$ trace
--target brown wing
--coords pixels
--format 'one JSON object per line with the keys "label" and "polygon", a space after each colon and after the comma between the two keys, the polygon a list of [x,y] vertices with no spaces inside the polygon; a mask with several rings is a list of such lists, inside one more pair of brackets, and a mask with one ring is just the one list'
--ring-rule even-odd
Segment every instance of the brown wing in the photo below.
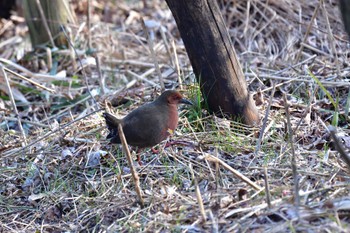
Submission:
{"label": "brown wing", "polygon": [[123,129],[127,140],[130,145],[142,147],[148,147],[153,146],[159,143],[167,136],[163,133],[167,131],[166,130],[168,118],[169,113],[168,113],[166,105],[162,106],[153,102],[148,104],[144,105],[128,114],[123,120]]}

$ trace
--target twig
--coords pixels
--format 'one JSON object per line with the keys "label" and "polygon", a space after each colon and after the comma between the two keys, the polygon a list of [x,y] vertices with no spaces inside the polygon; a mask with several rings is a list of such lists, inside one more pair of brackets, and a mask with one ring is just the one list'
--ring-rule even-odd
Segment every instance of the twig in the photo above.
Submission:
{"label": "twig", "polygon": [[336,150],[338,151],[341,157],[346,164],[350,172],[350,158],[348,154],[346,152],[341,143],[336,135],[336,128],[330,125],[331,126],[328,126],[329,131],[334,142]]}
{"label": "twig", "polygon": [[[71,104],[72,105],[69,105],[62,110],[61,110],[57,113],[53,115],[51,115],[45,118],[43,121],[47,121],[51,119],[56,119],[60,117],[58,116],[60,116],[65,112],[82,103],[86,102],[87,100],[91,98],[90,94],[89,96],[88,94],[86,97],[76,102]],[[96,111],[93,112],[98,112],[100,109]]]}
{"label": "twig", "polygon": [[313,46],[303,42],[301,42],[300,45],[307,48],[308,49],[309,49],[320,55],[329,56],[329,54],[328,53],[321,50]]}
{"label": "twig", "polygon": [[[76,58],[79,56],[72,46],[69,46],[68,51],[69,49],[69,55],[72,62],[73,69],[76,73],[77,72],[79,67],[78,66],[77,61],[76,63]],[[71,31],[69,27],[67,29],[66,27],[67,33],[67,41],[69,40],[73,40],[72,32]],[[85,67],[81,67],[82,70]],[[80,55],[82,55],[86,54],[84,53],[82,54]]]}
{"label": "twig", "polygon": [[39,0],[36,0],[36,4],[40,14],[40,16],[46,31],[49,37],[51,43],[53,47],[56,47],[50,30],[47,22],[46,17],[43,10]]}
{"label": "twig", "polygon": [[[21,121],[27,124],[29,124],[44,128],[49,128],[49,126],[41,123],[28,120],[24,120],[22,119]],[[10,121],[16,121],[19,120],[13,117],[4,117],[5,120]]]}
{"label": "twig", "polygon": [[266,197],[266,201],[269,209],[270,208],[271,210],[271,197],[268,179],[267,167],[266,166],[262,167],[264,168],[264,177],[265,187]]}
{"label": "twig", "polygon": [[306,63],[311,60],[313,60],[318,56],[315,54],[298,63],[287,67],[287,68],[280,70],[274,73],[273,75],[278,75],[282,73],[284,73],[289,70],[291,69],[295,69],[295,67],[302,65]]}
{"label": "twig", "polygon": [[167,43],[167,39],[163,29],[161,25],[159,28],[159,29],[162,39],[164,43],[165,48],[169,58],[172,65],[174,65],[173,59],[171,55],[171,53],[168,42]]}
{"label": "twig", "polygon": [[147,79],[129,70],[127,70],[126,73],[131,75],[136,78],[145,82],[155,87],[160,87],[160,85],[155,83],[154,82]]}
{"label": "twig", "polygon": [[287,121],[288,133],[288,137],[291,148],[292,157],[291,164],[293,177],[294,183],[294,196],[296,208],[296,212],[299,218],[299,208],[300,204],[299,189],[299,182],[297,170],[296,158],[294,145],[293,136],[293,130],[291,125],[289,109],[289,106],[288,106],[286,94],[283,95],[283,96],[285,107]]}
{"label": "twig", "polygon": [[214,233],[219,233],[219,231],[218,220],[216,216],[214,216],[213,212],[210,208],[209,213],[209,215],[208,213],[210,220],[211,226],[212,226],[211,228],[211,232]]}
{"label": "twig", "polygon": [[[244,215],[239,218],[239,221],[242,222],[246,219],[250,217],[268,207],[269,206],[265,203],[262,204],[246,208],[243,208],[235,209],[226,213],[225,218],[229,218],[231,216],[235,214],[248,212],[247,214]],[[237,224],[233,224],[229,229],[228,227],[227,232],[238,232],[234,230],[239,226],[239,223],[235,223]],[[282,202],[282,199],[279,199],[272,201],[272,204],[278,204]],[[251,211],[249,212],[247,211]]]}
{"label": "twig", "polygon": [[294,135],[298,129],[303,121],[305,121],[306,116],[311,112],[312,104],[311,105],[312,101],[310,100],[307,105],[306,107],[305,105],[305,109],[300,118],[293,131]]}
{"label": "twig", "polygon": [[[350,82],[332,81],[326,81],[320,80],[320,83],[325,86],[334,88],[337,87],[348,87],[350,86]],[[288,81],[292,78],[288,77],[277,76],[266,74],[259,74],[259,78],[273,79],[280,80],[284,80]],[[313,79],[308,79],[310,75],[306,76],[303,75],[292,79],[292,80],[296,82],[315,83]],[[247,77],[256,77],[256,75],[252,73],[245,73],[244,75]],[[331,76],[327,77],[324,77],[328,80],[334,78],[336,78],[336,76]],[[321,78],[325,78],[320,76],[314,76],[316,77],[320,79]]]}
{"label": "twig", "polygon": [[265,129],[267,124],[269,114],[272,102],[273,97],[275,92],[275,83],[273,83],[273,89],[269,99],[269,102],[266,110],[265,115],[263,122],[262,128],[261,128],[255,151],[256,156],[259,152],[261,147],[261,143],[263,138]]}
{"label": "twig", "polygon": [[144,200],[142,196],[139,179],[138,173],[136,171],[133,165],[132,157],[129,150],[125,136],[123,130],[122,126],[119,122],[118,127],[119,137],[120,137],[122,145],[124,149],[130,169],[133,179],[135,186],[135,190],[139,199],[141,207],[143,208],[144,206]]}
{"label": "twig", "polygon": [[[216,161],[215,164],[215,176],[216,186],[216,190],[218,191],[220,183],[219,180],[220,182],[220,168],[219,164],[220,165],[218,161]],[[215,156],[218,157],[218,149],[216,146],[215,151]],[[218,204],[220,200],[219,199],[219,195],[218,198]],[[202,148],[201,151],[203,154]]]}
{"label": "twig", "polygon": [[206,159],[213,162],[218,162],[225,168],[230,171],[238,178],[252,187],[257,190],[259,190],[263,189],[263,188],[256,184],[248,178],[242,174],[238,171],[234,169],[226,163],[220,159],[213,156],[209,154],[205,153],[205,159]]}
{"label": "twig", "polygon": [[[331,28],[327,12],[324,1],[322,0],[320,0],[320,1],[322,5],[322,9],[326,24],[327,28],[327,32],[328,40],[331,46],[332,51],[334,58],[334,63],[333,63],[336,67],[337,71],[337,75],[340,76],[341,72],[340,71],[340,63],[338,57],[336,48],[334,43],[335,41]],[[349,5],[349,2],[348,3]]]}
{"label": "twig", "polygon": [[104,95],[106,93],[105,78],[102,74],[100,65],[100,61],[98,56],[99,55],[95,54],[95,59],[97,70],[98,75],[99,79],[100,86],[101,90],[101,94]]}
{"label": "twig", "polygon": [[[71,81],[74,79],[64,77],[56,76],[51,75],[47,74],[34,73],[23,67],[11,61],[0,57],[0,62],[2,62],[15,68],[26,74],[28,76],[34,78],[39,79],[46,82],[50,82],[53,80]],[[20,77],[19,75],[20,74],[14,74],[16,75]],[[22,79],[23,77],[23,76],[21,77]]]}
{"label": "twig", "polygon": [[178,79],[180,91],[181,90],[183,89],[181,75],[181,71],[180,69],[179,62],[176,49],[175,41],[173,39],[172,42],[171,42],[174,53],[175,59],[175,63]]}
{"label": "twig", "polygon": [[317,14],[321,4],[320,2],[315,9],[311,19],[309,22],[309,24],[306,31],[301,45],[299,51],[295,60],[295,62],[298,62],[299,60],[304,47],[303,43],[304,45],[306,42],[312,27],[312,26]]}
{"label": "twig", "polygon": [[152,57],[155,65],[156,71],[158,75],[161,88],[162,92],[165,90],[164,82],[162,76],[159,66],[157,58],[155,55],[154,47],[152,38],[151,37],[149,33],[149,31],[145,24],[145,23],[142,17],[141,16],[141,20],[142,26],[144,30],[147,35],[147,39],[149,47],[151,54]]}
{"label": "twig", "polygon": [[155,67],[154,63],[150,63],[136,60],[126,59],[112,59],[108,61],[112,64],[122,65],[139,66],[146,68],[153,68]]}
{"label": "twig", "polygon": [[18,112],[16,104],[13,96],[12,91],[9,80],[5,71],[4,67],[0,62],[0,70],[5,80],[7,88],[8,88],[8,92],[11,102],[12,105],[14,110],[17,117],[18,125],[22,135],[24,141],[24,145],[27,145],[27,142],[25,133],[23,129],[20,116]]}
{"label": "twig", "polygon": [[55,90],[51,89],[40,84],[19,74],[5,67],[3,67],[5,71],[6,71],[26,81],[36,86],[52,93],[55,93]]}
{"label": "twig", "polygon": [[81,59],[78,55],[76,50],[66,31],[63,26],[61,26],[61,30],[62,30],[69,44],[69,45],[74,51],[77,56],[77,58],[80,64],[82,73],[84,78],[86,87],[89,94],[93,100],[96,105],[98,105],[97,101],[96,100],[91,92],[87,78],[87,76]]}
{"label": "twig", "polygon": [[204,222],[206,222],[206,217],[205,210],[202,198],[199,187],[197,179],[195,177],[192,164],[191,162],[189,165],[189,168],[191,173],[192,179],[194,182],[196,195],[200,211],[201,214]]}
{"label": "twig", "polygon": [[92,47],[91,46],[91,6],[92,8],[91,0],[88,0],[87,9],[87,25],[88,33],[87,31],[88,35],[88,48],[90,51]]}

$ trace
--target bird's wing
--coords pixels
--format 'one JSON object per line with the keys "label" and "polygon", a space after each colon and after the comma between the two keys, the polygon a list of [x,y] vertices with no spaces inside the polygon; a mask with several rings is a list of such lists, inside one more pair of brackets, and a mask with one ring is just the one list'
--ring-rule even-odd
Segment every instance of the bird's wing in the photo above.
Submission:
{"label": "bird's wing", "polygon": [[143,106],[133,111],[128,115],[127,115],[123,121],[123,127],[126,137],[129,137],[129,135],[132,135],[133,141],[142,143],[143,142],[151,142],[156,144],[160,140],[162,132],[166,126],[166,123],[168,118],[168,114],[166,109],[152,103]]}

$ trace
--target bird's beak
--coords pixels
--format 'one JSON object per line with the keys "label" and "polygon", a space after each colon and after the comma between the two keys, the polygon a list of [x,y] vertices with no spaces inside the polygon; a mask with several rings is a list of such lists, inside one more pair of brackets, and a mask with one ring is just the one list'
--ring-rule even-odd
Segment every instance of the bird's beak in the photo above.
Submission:
{"label": "bird's beak", "polygon": [[179,103],[184,104],[192,105],[194,104],[190,101],[186,99],[182,98]]}

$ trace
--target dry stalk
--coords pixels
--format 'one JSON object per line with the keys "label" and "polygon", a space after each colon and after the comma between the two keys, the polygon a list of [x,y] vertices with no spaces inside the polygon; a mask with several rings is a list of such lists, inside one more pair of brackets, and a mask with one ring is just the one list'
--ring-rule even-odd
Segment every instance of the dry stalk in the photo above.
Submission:
{"label": "dry stalk", "polygon": [[92,7],[91,0],[88,0],[87,9],[87,26],[88,42],[88,49],[90,50],[92,48],[91,43],[91,15]]}
{"label": "dry stalk", "polygon": [[181,73],[178,57],[176,49],[175,41],[173,39],[171,43],[172,44],[173,52],[174,50],[175,63],[178,79],[180,90],[183,90],[182,80],[181,77]]}
{"label": "dry stalk", "polygon": [[320,2],[315,9],[313,13],[312,17],[310,21],[305,34],[299,50],[299,51],[295,60],[296,64],[298,62],[302,53],[304,46],[305,45],[309,35],[314,21],[316,17],[321,4]]}
{"label": "dry stalk", "polygon": [[11,102],[12,105],[14,110],[17,117],[17,119],[18,125],[22,135],[24,142],[25,147],[27,144],[26,136],[22,126],[21,118],[18,112],[17,108],[13,95],[9,80],[5,71],[4,67],[0,62],[0,71],[5,80],[7,88],[8,88],[8,94],[10,98]]}
{"label": "dry stalk", "polygon": [[151,81],[144,77],[135,73],[130,70],[127,70],[126,73],[133,76],[134,77],[147,83],[154,87],[158,87],[157,88],[161,87],[160,85],[152,81]]}
{"label": "dry stalk", "polygon": [[56,47],[50,30],[47,22],[46,17],[43,10],[41,5],[40,0],[36,0],[36,4],[38,8],[42,22],[43,22],[45,29],[49,37],[50,41],[50,42],[54,48],[55,47]]}
{"label": "dry stalk", "polygon": [[150,35],[149,31],[145,24],[144,20],[141,16],[141,20],[142,26],[147,36],[147,39],[148,43],[152,58],[153,59],[157,74],[158,74],[160,84],[161,88],[162,93],[165,89],[163,78],[160,70],[158,60],[155,54],[153,40]]}
{"label": "dry stalk", "polygon": [[237,177],[252,187],[257,190],[259,190],[263,189],[263,188],[256,184],[247,177],[242,174],[238,171],[234,169],[226,163],[220,159],[213,156],[207,153],[205,153],[205,159],[211,161],[215,163],[219,162],[219,164],[223,166],[226,169],[230,171]]}
{"label": "dry stalk", "polygon": [[[241,208],[235,209],[226,213],[225,218],[229,218],[231,216],[235,214],[248,212],[246,215],[240,217],[239,221],[242,221],[265,209],[268,207],[266,203],[264,203],[262,204],[250,207],[245,208]],[[236,228],[238,227],[238,222],[231,227],[227,229],[227,232],[236,232],[235,229]],[[275,204],[280,204],[282,201],[282,199],[279,199],[272,201],[272,204],[277,205]],[[249,212],[247,211],[251,211]]]}
{"label": "dry stalk", "polygon": [[262,167],[264,168],[264,177],[265,187],[266,197],[266,201],[269,209],[270,208],[271,210],[271,197],[269,185],[268,178],[267,168],[266,166]]}
{"label": "dry stalk", "polygon": [[210,232],[214,233],[218,233],[220,232],[219,230],[218,221],[216,217],[214,217],[212,210],[209,210],[209,217],[211,221],[210,223],[212,227],[211,229],[212,231]]}
{"label": "dry stalk", "polygon": [[53,65],[52,58],[52,50],[48,47],[46,47],[45,50],[46,50],[47,62],[47,69],[50,70],[51,70]]}
{"label": "dry stalk", "polygon": [[[309,79],[309,76],[307,76],[301,75],[297,77],[292,79],[289,77],[276,76],[268,74],[259,74],[259,78],[273,79],[278,80],[283,80],[288,81],[292,80],[296,82],[311,83],[315,82],[314,81]],[[326,87],[333,87],[331,88],[340,87],[349,87],[350,85],[350,83],[349,82],[333,81],[326,81],[322,80],[323,77],[321,76],[314,76],[321,80],[320,83]],[[245,76],[248,77],[256,77],[256,75],[252,73],[245,73]]]}
{"label": "dry stalk", "polygon": [[190,163],[189,166],[192,177],[192,179],[194,182],[195,186],[195,190],[198,203],[200,211],[201,214],[204,222],[206,222],[206,217],[205,210],[202,198],[199,187],[197,179],[195,177],[193,169],[192,163]]}
{"label": "dry stalk", "polygon": [[328,56],[330,55],[328,53],[321,50],[313,46],[303,42],[301,42],[300,45],[315,52],[316,53],[321,54],[327,57]]}
{"label": "dry stalk", "polygon": [[[26,74],[29,77],[39,79],[42,81],[46,82],[50,82],[53,80],[70,81],[74,80],[73,79],[60,76],[56,76],[47,74],[35,73],[32,72],[20,65],[7,59],[1,58],[0,56],[0,62],[2,62],[15,68]],[[20,77],[19,74],[15,74],[15,75]],[[20,78],[22,78],[23,76]],[[26,81],[28,81],[27,79]]]}
{"label": "dry stalk", "polygon": [[[29,124],[44,128],[49,128],[50,126],[43,124],[39,122],[36,122],[28,120],[24,120],[22,119],[21,121],[27,124]],[[11,121],[16,121],[19,120],[13,117],[3,117],[4,120]]]}
{"label": "dry stalk", "polygon": [[[74,71],[77,71],[78,70],[78,66],[76,60],[77,57],[79,56],[75,50],[71,45],[68,49],[69,51],[69,55],[72,62],[72,66]],[[67,27],[66,29],[67,31],[67,41],[68,39],[69,37],[71,41],[73,37],[70,28]],[[86,54],[84,53],[82,54],[80,55],[82,55]],[[83,67],[80,68],[83,69]]]}
{"label": "dry stalk", "polygon": [[[292,65],[284,69],[278,71],[273,74],[274,75],[278,75],[286,72],[292,69],[295,70],[296,67],[306,64],[310,61],[315,59],[318,56],[315,54],[311,56],[302,61],[297,63],[297,64]],[[270,88],[272,88],[271,86]]]}
{"label": "dry stalk", "polygon": [[51,89],[40,84],[19,74],[5,67],[2,68],[5,70],[5,71],[10,73],[30,83],[36,86],[52,93],[55,93],[55,90]]}
{"label": "dry stalk", "polygon": [[273,89],[269,99],[269,102],[265,113],[265,117],[264,118],[262,127],[260,131],[259,138],[257,142],[255,153],[257,155],[259,153],[261,146],[262,140],[264,136],[264,132],[267,124],[269,114],[272,102],[275,91],[275,83],[273,83]]}
{"label": "dry stalk", "polygon": [[293,135],[293,131],[290,119],[289,106],[287,102],[287,98],[285,93],[283,96],[285,107],[287,121],[288,133],[288,137],[291,148],[292,157],[291,162],[292,171],[294,183],[294,196],[296,208],[296,212],[299,219],[299,208],[300,204],[299,189],[299,182],[297,169],[296,158],[295,150],[294,145]]}
{"label": "dry stalk", "polygon": [[105,77],[103,76],[101,71],[100,60],[97,54],[94,55],[96,56],[94,56],[96,64],[98,77],[99,78],[99,82],[101,90],[101,94],[104,95],[106,94],[106,88],[105,81]]}
{"label": "dry stalk", "polygon": [[[220,177],[220,165],[218,161],[216,161],[215,164],[215,176],[216,186],[216,190],[218,190],[220,182],[219,183]],[[215,148],[215,154],[217,158],[218,156],[218,148]],[[201,150],[202,152],[202,149]],[[219,196],[218,197],[219,199]]]}
{"label": "dry stalk", "polygon": [[296,133],[301,124],[305,119],[307,115],[311,112],[311,101],[309,101],[307,105],[306,107],[305,105],[305,109],[296,126],[293,131],[293,133]]}
{"label": "dry stalk", "polygon": [[341,73],[340,70],[340,63],[338,57],[337,51],[334,43],[335,41],[334,35],[333,35],[329,20],[328,15],[325,4],[323,0],[320,0],[322,7],[323,14],[326,22],[327,30],[328,33],[327,34],[331,48],[334,58],[335,61],[334,64],[336,66],[337,70],[337,74],[339,77]]}
{"label": "dry stalk", "polygon": [[144,207],[144,200],[142,196],[142,192],[141,191],[139,178],[138,174],[135,169],[133,165],[133,162],[131,154],[128,147],[127,143],[122,127],[122,126],[119,122],[118,127],[119,137],[120,137],[127,159],[133,179],[135,186],[135,190],[137,194],[142,208]]}
{"label": "dry stalk", "polygon": [[330,125],[331,126],[328,126],[329,131],[333,140],[334,141],[336,150],[338,151],[341,157],[346,164],[348,168],[349,172],[350,170],[350,158],[348,154],[346,152],[341,143],[336,135],[336,128]]}
{"label": "dry stalk", "polygon": [[164,43],[165,48],[169,58],[171,64],[174,65],[173,59],[171,55],[171,53],[167,39],[167,38],[161,26],[159,29],[162,39]]}
{"label": "dry stalk", "polygon": [[71,49],[73,49],[75,54],[77,55],[77,58],[81,67],[81,69],[85,82],[86,87],[88,92],[90,96],[93,100],[96,105],[98,105],[97,101],[96,100],[91,92],[87,77],[87,75],[84,68],[82,61],[78,55],[78,54],[72,42],[63,26],[61,26],[61,29],[65,36]]}

